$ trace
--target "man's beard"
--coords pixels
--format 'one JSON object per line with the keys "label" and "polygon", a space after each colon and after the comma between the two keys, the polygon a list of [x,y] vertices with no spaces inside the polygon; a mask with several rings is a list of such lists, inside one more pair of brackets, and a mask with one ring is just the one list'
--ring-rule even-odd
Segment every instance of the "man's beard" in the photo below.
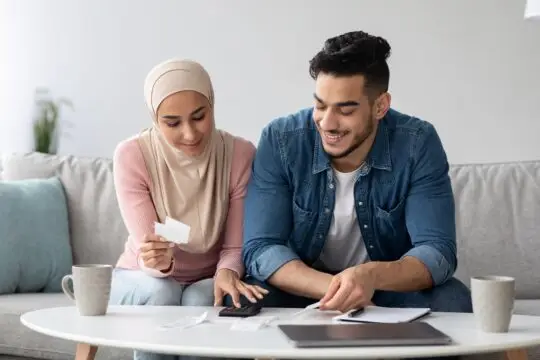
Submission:
{"label": "man's beard", "polygon": [[362,133],[354,135],[353,143],[347,149],[342,152],[338,154],[333,154],[326,152],[328,156],[332,159],[341,159],[346,157],[352,153],[360,147],[369,136],[371,136],[374,130],[373,122],[370,121],[368,127]]}

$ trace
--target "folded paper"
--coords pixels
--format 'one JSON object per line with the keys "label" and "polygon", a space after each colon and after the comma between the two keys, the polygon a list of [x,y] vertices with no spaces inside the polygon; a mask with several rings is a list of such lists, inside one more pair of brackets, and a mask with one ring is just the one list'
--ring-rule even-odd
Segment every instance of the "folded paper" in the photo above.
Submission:
{"label": "folded paper", "polygon": [[179,244],[184,244],[188,243],[190,228],[189,226],[167,216],[164,224],[157,222],[154,223],[154,228],[155,234],[160,236],[164,238],[169,241]]}
{"label": "folded paper", "polygon": [[160,330],[173,329],[184,329],[196,326],[203,323],[207,320],[208,316],[208,312],[205,312],[199,316],[195,317],[184,317],[169,323],[164,324],[160,326]]}

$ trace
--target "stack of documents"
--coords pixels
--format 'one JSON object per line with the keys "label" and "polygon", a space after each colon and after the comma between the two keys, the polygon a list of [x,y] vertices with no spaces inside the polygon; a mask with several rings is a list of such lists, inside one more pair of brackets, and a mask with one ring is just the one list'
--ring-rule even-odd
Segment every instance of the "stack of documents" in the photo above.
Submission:
{"label": "stack of documents", "polygon": [[399,323],[410,322],[420,318],[430,313],[430,308],[394,308],[375,306],[366,306],[365,308],[351,311],[333,318],[334,320],[352,322],[384,323]]}

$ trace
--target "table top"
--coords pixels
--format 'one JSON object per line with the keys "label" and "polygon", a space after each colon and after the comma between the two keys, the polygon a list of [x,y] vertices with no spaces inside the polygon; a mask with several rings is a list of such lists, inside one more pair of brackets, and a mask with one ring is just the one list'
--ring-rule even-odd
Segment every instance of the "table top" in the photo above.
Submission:
{"label": "table top", "polygon": [[[30,329],[54,337],[95,345],[181,355],[240,358],[284,358],[307,359],[338,358],[342,359],[385,358],[399,358],[456,355],[495,352],[529,347],[540,345],[540,317],[514,314],[509,333],[497,334],[484,333],[477,329],[473,315],[461,313],[433,313],[422,319],[452,337],[454,341],[452,345],[432,346],[353,347],[295,348],[275,325],[280,324],[329,324],[338,313],[329,311],[309,310],[298,316],[293,316],[299,309],[264,308],[259,316],[274,316],[278,317],[270,325],[254,331],[231,330],[231,325],[238,319],[218,317],[219,307],[125,306],[111,306],[106,316],[81,317],[74,306],[37,310],[21,315],[21,322]],[[208,314],[207,322],[188,328],[173,328],[163,329],[161,326],[185,317],[201,316],[206,310]]]}

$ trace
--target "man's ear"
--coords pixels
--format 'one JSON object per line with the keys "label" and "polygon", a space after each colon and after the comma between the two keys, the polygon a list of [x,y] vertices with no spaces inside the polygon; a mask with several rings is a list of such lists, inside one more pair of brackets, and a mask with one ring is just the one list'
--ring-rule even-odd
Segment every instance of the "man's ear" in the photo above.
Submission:
{"label": "man's ear", "polygon": [[386,114],[390,108],[391,100],[391,95],[387,92],[383,92],[376,100],[374,106],[374,115],[377,120],[381,120]]}

